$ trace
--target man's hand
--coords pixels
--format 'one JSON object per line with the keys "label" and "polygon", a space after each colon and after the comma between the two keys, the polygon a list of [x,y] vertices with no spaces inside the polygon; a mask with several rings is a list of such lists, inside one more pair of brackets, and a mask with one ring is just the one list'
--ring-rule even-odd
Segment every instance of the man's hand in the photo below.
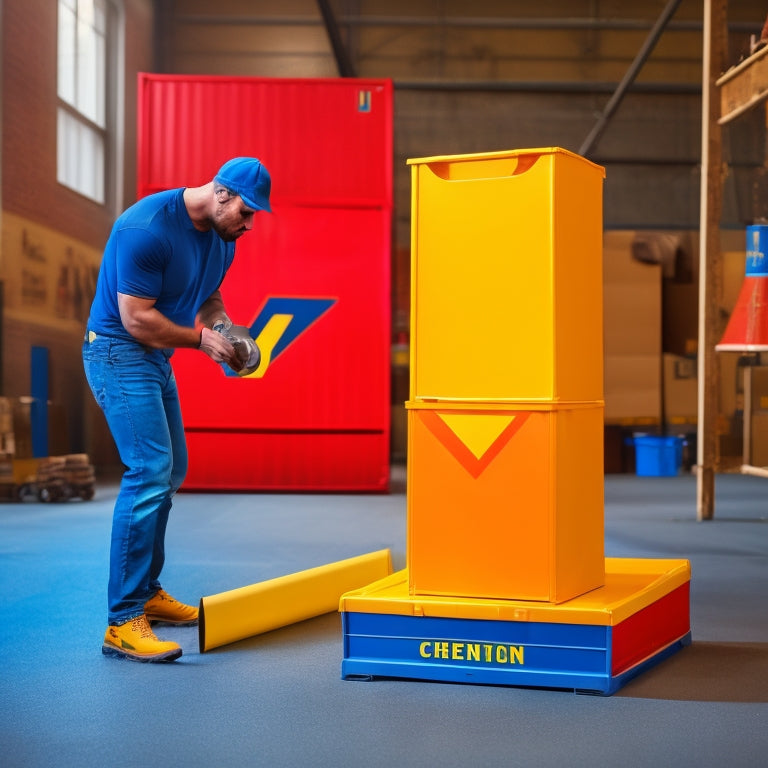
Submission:
{"label": "man's hand", "polygon": [[245,376],[251,374],[258,368],[260,361],[260,352],[248,329],[243,326],[235,326],[228,321],[216,323],[213,329],[202,328],[200,348],[215,361],[225,363],[240,376]]}
{"label": "man's hand", "polygon": [[246,376],[256,371],[260,363],[261,355],[258,347],[251,336],[249,329],[243,326],[233,325],[227,331],[228,338],[233,344],[240,363],[240,367],[233,369],[241,376]]}
{"label": "man's hand", "polygon": [[231,366],[242,367],[233,344],[222,332],[203,327],[201,332],[199,348],[215,362],[220,363],[225,363]]}

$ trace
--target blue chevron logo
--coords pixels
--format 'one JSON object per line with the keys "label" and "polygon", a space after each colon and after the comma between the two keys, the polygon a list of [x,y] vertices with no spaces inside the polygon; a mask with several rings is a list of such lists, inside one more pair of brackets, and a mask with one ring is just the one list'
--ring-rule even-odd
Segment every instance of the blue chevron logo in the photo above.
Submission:
{"label": "blue chevron logo", "polygon": [[[270,364],[280,355],[302,334],[335,304],[336,299],[326,298],[284,297],[268,297],[249,329],[252,337],[258,346],[261,353],[261,361],[257,370],[245,378],[262,378]],[[227,375],[236,376],[231,370],[226,369]]]}

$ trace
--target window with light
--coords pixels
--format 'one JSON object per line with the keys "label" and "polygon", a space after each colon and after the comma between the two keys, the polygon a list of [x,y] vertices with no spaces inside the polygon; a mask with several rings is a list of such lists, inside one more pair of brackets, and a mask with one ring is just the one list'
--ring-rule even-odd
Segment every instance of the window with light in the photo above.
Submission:
{"label": "window with light", "polygon": [[107,107],[106,103],[108,8],[107,0],[58,0],[58,57],[57,164],[57,178],[58,182],[101,204],[105,204],[105,182],[107,147]]}

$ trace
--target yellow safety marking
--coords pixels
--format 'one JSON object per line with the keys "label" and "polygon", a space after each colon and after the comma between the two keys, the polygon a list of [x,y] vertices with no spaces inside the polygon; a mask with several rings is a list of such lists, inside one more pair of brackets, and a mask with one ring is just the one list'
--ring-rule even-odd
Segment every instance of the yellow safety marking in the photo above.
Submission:
{"label": "yellow safety marking", "polygon": [[294,316],[291,314],[274,314],[268,321],[255,340],[261,354],[260,362],[256,371],[243,378],[260,378],[264,376],[271,360],[272,352],[284,333]]}
{"label": "yellow safety marking", "polygon": [[391,551],[384,549],[271,579],[203,598],[200,602],[199,647],[201,653],[214,648],[337,610],[344,594],[359,589],[392,573]]}

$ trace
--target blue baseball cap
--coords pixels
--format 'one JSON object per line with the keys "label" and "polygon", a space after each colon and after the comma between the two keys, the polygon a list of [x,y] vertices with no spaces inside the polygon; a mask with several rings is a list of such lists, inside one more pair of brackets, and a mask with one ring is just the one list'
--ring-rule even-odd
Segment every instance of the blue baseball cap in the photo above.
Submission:
{"label": "blue baseball cap", "polygon": [[271,189],[271,178],[266,168],[258,159],[249,157],[236,157],[223,164],[213,180],[240,196],[243,201],[249,208],[271,212],[269,197]]}

